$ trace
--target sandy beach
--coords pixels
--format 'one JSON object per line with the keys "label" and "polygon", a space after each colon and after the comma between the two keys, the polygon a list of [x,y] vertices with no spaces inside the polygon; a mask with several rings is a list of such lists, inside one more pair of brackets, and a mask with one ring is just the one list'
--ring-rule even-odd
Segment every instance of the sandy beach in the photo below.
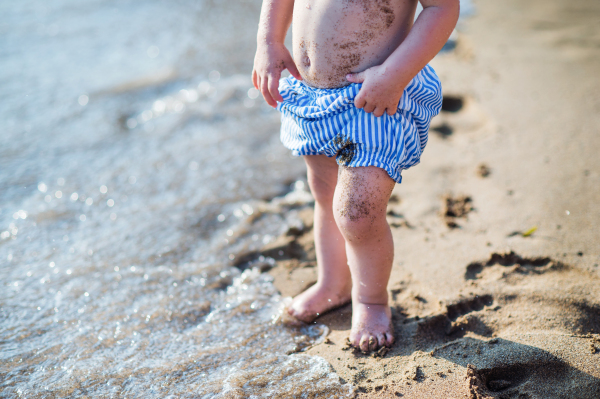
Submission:
{"label": "sandy beach", "polygon": [[[462,23],[455,51],[438,56],[432,63],[442,80],[445,96],[443,111],[433,122],[430,139],[420,165],[405,172],[403,184],[396,186],[388,211],[395,242],[395,259],[389,289],[397,342],[390,351],[368,356],[348,348],[345,341],[350,329],[351,309],[349,305],[316,319],[331,329],[326,341],[311,348],[306,353],[324,357],[343,380],[354,384],[359,398],[600,398],[600,209],[600,134],[600,81],[596,72],[600,69],[600,4],[591,0],[540,2],[478,0],[475,4],[477,14]],[[283,296],[294,296],[315,281],[316,272],[311,231],[312,210],[308,206],[299,210],[305,228],[291,230],[261,252],[278,260],[270,272]]]}

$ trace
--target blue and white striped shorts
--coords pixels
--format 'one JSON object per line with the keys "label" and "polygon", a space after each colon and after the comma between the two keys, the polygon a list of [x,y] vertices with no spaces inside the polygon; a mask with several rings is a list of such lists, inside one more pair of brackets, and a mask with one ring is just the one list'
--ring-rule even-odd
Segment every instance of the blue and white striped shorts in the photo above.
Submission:
{"label": "blue and white striped shorts", "polygon": [[398,183],[402,180],[401,171],[418,163],[428,139],[428,131],[431,118],[439,113],[442,101],[441,84],[432,67],[427,65],[416,75],[405,89],[398,105],[398,112],[391,117],[386,113],[379,118],[354,106],[354,99],[363,84],[355,84],[335,89],[320,89],[309,86],[291,76],[281,79],[279,89],[284,101],[277,106],[282,115],[281,139],[284,145],[297,156],[306,155],[325,155],[329,157],[335,157],[338,164],[350,167],[375,166],[386,170],[390,177]]}

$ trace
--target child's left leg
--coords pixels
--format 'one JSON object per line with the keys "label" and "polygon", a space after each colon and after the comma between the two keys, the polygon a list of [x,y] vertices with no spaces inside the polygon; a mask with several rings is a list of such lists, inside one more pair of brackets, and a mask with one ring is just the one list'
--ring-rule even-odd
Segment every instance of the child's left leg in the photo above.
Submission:
{"label": "child's left leg", "polygon": [[383,346],[390,346],[394,340],[391,322],[391,313],[388,303],[387,286],[392,267],[394,247],[391,232],[386,219],[387,204],[395,183],[384,170],[374,166],[364,167],[340,167],[333,205],[336,222],[346,242],[346,252],[352,276],[352,326],[350,337],[352,345],[364,351],[371,351]]}

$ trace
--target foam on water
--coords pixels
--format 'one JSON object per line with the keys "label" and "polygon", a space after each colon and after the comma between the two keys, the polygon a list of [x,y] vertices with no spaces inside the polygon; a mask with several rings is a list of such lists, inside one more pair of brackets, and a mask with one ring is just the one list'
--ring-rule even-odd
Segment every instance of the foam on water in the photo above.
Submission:
{"label": "foam on water", "polygon": [[[172,217],[178,209],[167,200],[161,209],[148,210],[141,200],[128,211],[122,209],[115,221],[107,214],[119,206],[102,204],[83,221],[78,217],[91,196],[81,195],[82,199],[66,195],[45,202],[49,187],[43,182],[31,202],[41,203],[38,209],[16,211],[0,251],[7,261],[3,263],[2,320],[2,388],[5,393],[33,397],[53,394],[72,397],[109,395],[143,397],[163,397],[172,394],[194,397],[251,397],[298,397],[316,394],[338,398],[351,393],[351,387],[342,385],[325,360],[301,355],[289,355],[320,341],[326,332],[324,326],[285,327],[280,321],[284,302],[273,286],[270,277],[255,268],[242,271],[214,260],[222,253],[235,253],[252,249],[258,235],[266,241],[280,230],[298,223],[293,212],[284,212],[287,207],[300,205],[310,200],[310,195],[300,189],[276,200],[229,204],[215,219],[222,227],[215,227],[212,236],[205,239],[206,250],[191,256],[176,246],[185,240],[186,234],[178,233],[166,215],[155,220],[144,215],[167,213]],[[97,190],[108,197],[111,193],[106,185]],[[187,258],[197,258],[190,262],[183,262]]]}
{"label": "foam on water", "polygon": [[230,265],[238,254],[257,249],[300,222],[293,209],[312,201],[301,183],[287,196],[282,196],[303,173],[305,167],[278,143],[278,114],[261,102],[249,80],[260,1],[239,1],[233,6],[210,1],[86,2],[29,0],[0,7],[3,17],[0,49],[0,174],[0,390],[5,397],[175,397],[214,398],[247,397],[351,397],[352,386],[343,384],[323,359],[303,355],[301,351],[324,338],[325,326],[285,327],[280,319],[284,303],[268,276],[255,268],[242,271]]}

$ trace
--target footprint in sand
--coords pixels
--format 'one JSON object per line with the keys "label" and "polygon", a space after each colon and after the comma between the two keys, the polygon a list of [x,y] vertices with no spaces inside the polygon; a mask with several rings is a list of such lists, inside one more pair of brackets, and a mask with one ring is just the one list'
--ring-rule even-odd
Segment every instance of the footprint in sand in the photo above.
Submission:
{"label": "footprint in sand", "polygon": [[480,278],[485,269],[497,265],[504,267],[509,268],[509,273],[515,273],[526,274],[533,273],[540,274],[550,270],[554,270],[565,269],[567,266],[561,262],[555,261],[548,257],[523,257],[511,251],[511,252],[502,254],[498,253],[493,253],[488,260],[473,262],[468,265],[464,276],[465,280],[475,280]]}
{"label": "footprint in sand", "polygon": [[457,219],[465,219],[470,212],[474,210],[472,198],[464,195],[455,197],[451,195],[446,195],[443,200],[444,202],[444,208],[442,216],[447,226],[452,229],[458,228],[462,227],[457,223]]}
{"label": "footprint in sand", "polygon": [[504,308],[504,315],[493,322],[500,331],[522,320],[528,320],[528,329],[551,329],[556,332],[560,331],[570,334],[600,334],[600,304],[596,296],[598,281],[596,276],[585,271],[548,257],[525,257],[512,251],[507,253],[492,253],[487,260],[472,262],[466,266],[464,280],[470,284],[481,287],[486,286],[488,290],[493,290],[496,301]]}
{"label": "footprint in sand", "polygon": [[454,128],[446,121],[445,114],[448,113],[457,113],[463,108],[464,104],[464,99],[460,96],[456,96],[448,95],[443,97],[441,110],[442,112],[441,116],[437,119],[442,119],[439,123],[432,126],[430,130],[437,135],[443,139],[446,139],[454,133]]}
{"label": "footprint in sand", "polygon": [[486,325],[481,316],[480,312],[492,307],[494,303],[493,295],[485,294],[462,299],[445,305],[445,310],[443,313],[428,317],[418,321],[415,337],[417,341],[422,342],[427,345],[435,347],[441,343],[452,341],[463,337],[469,333],[472,333],[484,337],[489,337],[493,335],[494,331],[490,326]]}
{"label": "footprint in sand", "polygon": [[443,139],[448,139],[455,136],[458,138],[473,134],[477,135],[487,131],[492,132],[494,125],[491,118],[479,105],[473,98],[460,95],[444,95],[442,102],[442,106],[440,114],[433,119],[430,128],[432,134]]}
{"label": "footprint in sand", "polygon": [[[576,368],[549,352],[539,348],[504,339],[496,339],[485,342],[473,339],[465,339],[464,342],[457,342],[436,352],[435,357],[443,358],[467,367],[467,375],[465,381],[468,399],[501,399],[573,398],[597,398],[600,391],[600,379]],[[477,364],[470,364],[459,356],[455,352],[467,351],[473,348],[479,348],[483,355],[473,361]]]}

